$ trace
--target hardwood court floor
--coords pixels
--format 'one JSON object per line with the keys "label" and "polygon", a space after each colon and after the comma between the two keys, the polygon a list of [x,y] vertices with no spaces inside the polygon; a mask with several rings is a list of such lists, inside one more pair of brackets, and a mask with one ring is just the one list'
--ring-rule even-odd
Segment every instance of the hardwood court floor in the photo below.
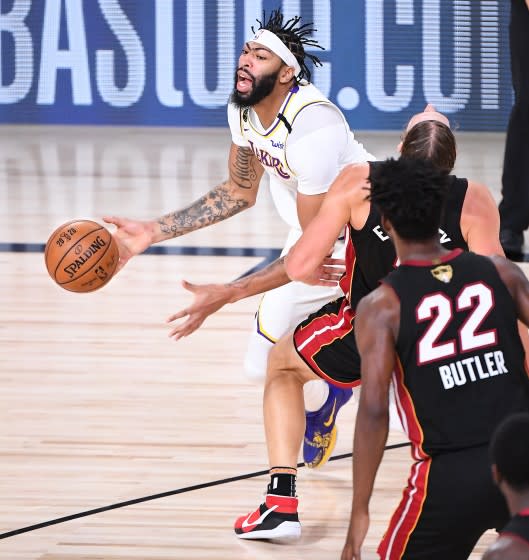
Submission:
{"label": "hardwood court floor", "polygon": [[[259,505],[265,488],[266,454],[261,415],[261,389],[245,379],[240,368],[258,297],[229,306],[208,320],[199,332],[177,343],[168,339],[165,318],[191,300],[179,283],[181,278],[202,282],[231,280],[263,261],[262,253],[242,250],[280,248],[286,229],[275,215],[264,183],[256,206],[230,221],[167,243],[168,248],[199,248],[196,255],[143,255],[136,258],[100,292],[78,295],[62,291],[46,276],[41,249],[52,229],[72,218],[100,219],[106,213],[148,219],[185,205],[224,178],[229,137],[226,130],[194,130],[54,127],[5,127],[0,143],[0,521],[0,549],[1,560],[155,560],[181,558],[212,559],[338,559],[347,529],[351,492],[351,459],[335,459],[319,471],[299,470],[300,511],[304,532],[300,541],[291,544],[239,541],[230,530],[235,518]],[[386,450],[372,503],[372,526],[366,542],[365,559],[376,558],[375,549],[405,483],[409,464],[408,447]],[[458,173],[489,184],[497,198],[504,137],[499,134],[460,134]],[[379,157],[393,154],[399,133],[358,133],[359,139]],[[336,455],[350,454],[355,412],[354,402],[341,411]],[[20,529],[134,500],[140,502],[13,534]],[[471,557],[476,560],[495,536],[488,532]],[[388,444],[404,443],[404,435],[392,431]]]}

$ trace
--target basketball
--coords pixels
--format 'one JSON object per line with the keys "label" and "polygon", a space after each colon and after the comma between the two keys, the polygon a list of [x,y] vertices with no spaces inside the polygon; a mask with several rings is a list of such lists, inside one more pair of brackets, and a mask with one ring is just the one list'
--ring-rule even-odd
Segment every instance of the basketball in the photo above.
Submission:
{"label": "basketball", "polygon": [[94,291],[104,286],[112,277],[116,269],[119,258],[119,249],[110,232],[104,227],[98,223],[90,220],[75,220],[66,223],[57,228],[50,236],[46,244],[44,257],[48,273],[57,284],[66,290],[80,293]]}

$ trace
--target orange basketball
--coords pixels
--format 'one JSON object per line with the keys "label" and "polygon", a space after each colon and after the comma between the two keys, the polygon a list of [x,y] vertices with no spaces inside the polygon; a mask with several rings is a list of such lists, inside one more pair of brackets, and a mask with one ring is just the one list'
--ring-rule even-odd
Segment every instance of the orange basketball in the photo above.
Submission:
{"label": "orange basketball", "polygon": [[58,285],[67,290],[75,292],[89,292],[97,290],[106,284],[112,277],[116,269],[119,258],[119,252],[117,244],[108,230],[96,222],[88,220],[75,220],[66,223],[57,228],[48,239],[45,249],[45,261],[48,272],[51,277]]}

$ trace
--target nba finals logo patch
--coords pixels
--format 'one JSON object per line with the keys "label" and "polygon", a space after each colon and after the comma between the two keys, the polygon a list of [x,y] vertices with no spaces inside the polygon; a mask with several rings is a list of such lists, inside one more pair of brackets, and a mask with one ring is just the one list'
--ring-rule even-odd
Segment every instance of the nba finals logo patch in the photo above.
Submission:
{"label": "nba finals logo patch", "polygon": [[431,270],[431,274],[435,277],[434,278],[444,283],[448,283],[452,280],[453,272],[451,265],[441,265]]}

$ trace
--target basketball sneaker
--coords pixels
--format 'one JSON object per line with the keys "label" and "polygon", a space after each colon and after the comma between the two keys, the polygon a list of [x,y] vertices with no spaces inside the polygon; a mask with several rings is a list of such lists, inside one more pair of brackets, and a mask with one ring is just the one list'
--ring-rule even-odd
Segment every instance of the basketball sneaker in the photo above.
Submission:
{"label": "basketball sneaker", "polygon": [[349,401],[352,395],[352,389],[338,387],[332,384],[328,383],[329,389],[329,394],[325,403],[319,410],[306,413],[306,425],[303,448],[303,457],[306,466],[310,468],[317,468],[322,466],[327,462],[330,457],[335,445],[337,436],[336,417],[341,407]]}
{"label": "basketball sneaker", "polygon": [[255,511],[247,515],[239,517],[236,521],[234,527],[235,532],[238,538],[247,539],[289,539],[298,538],[301,534],[301,526],[299,520],[297,511],[298,499],[294,497],[283,496],[267,494],[265,498],[265,502],[258,507]]}

